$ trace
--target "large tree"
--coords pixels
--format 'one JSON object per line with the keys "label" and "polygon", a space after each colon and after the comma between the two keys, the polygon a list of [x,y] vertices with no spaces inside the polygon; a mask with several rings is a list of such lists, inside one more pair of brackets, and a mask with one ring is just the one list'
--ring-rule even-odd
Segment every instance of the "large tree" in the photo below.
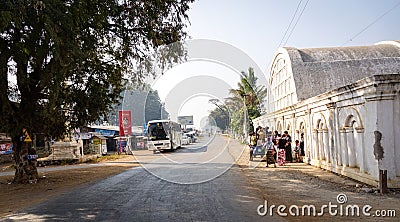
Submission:
{"label": "large tree", "polygon": [[210,112],[209,117],[209,118],[213,119],[217,126],[218,127],[222,130],[224,131],[228,130],[230,123],[230,115],[229,108],[224,104],[219,103],[219,100],[217,99],[211,99],[208,101],[216,106],[216,108]]}
{"label": "large tree", "polygon": [[[124,87],[123,79],[128,78],[140,83],[144,78],[147,71],[152,69],[151,64],[148,60],[161,46],[181,40],[186,36],[184,30],[189,4],[194,0],[150,0],[146,1],[120,0],[3,0],[0,7],[0,131],[8,133],[12,138],[16,170],[14,182],[26,182],[31,179],[37,179],[37,170],[34,161],[29,160],[29,154],[35,153],[25,136],[39,133],[60,138],[73,128],[79,127],[94,121],[107,113],[113,104],[117,102]],[[170,52],[167,57],[181,56]],[[180,50],[172,51],[179,54]]]}

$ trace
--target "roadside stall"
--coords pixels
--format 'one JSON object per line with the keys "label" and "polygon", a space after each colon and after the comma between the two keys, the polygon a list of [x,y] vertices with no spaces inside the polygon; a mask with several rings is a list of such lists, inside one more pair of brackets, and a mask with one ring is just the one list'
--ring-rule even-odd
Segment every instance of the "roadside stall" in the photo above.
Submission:
{"label": "roadside stall", "polygon": [[106,155],[107,153],[107,138],[101,135],[96,134],[92,136],[91,141],[89,148],[85,154],[99,154]]}
{"label": "roadside stall", "polygon": [[134,141],[132,136],[120,136],[113,138],[116,140],[117,148],[119,154],[124,153],[128,154],[132,154],[132,147],[135,147],[133,143]]}

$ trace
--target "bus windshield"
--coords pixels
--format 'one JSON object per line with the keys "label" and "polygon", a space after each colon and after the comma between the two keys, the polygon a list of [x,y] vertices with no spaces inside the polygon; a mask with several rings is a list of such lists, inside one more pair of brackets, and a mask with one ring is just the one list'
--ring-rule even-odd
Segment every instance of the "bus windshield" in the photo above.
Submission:
{"label": "bus windshield", "polygon": [[162,122],[159,122],[155,123],[149,123],[148,128],[148,134],[150,139],[154,141],[155,140],[165,140],[169,139],[167,132],[168,126],[166,126],[166,123]]}

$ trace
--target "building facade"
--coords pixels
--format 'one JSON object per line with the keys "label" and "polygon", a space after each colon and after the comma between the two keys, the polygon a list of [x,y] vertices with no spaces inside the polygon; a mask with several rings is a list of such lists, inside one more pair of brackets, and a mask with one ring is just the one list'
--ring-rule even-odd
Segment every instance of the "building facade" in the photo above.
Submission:
{"label": "building facade", "polygon": [[254,120],[255,126],[267,126],[279,132],[288,131],[293,140],[300,139],[300,135],[304,133],[306,161],[310,164],[360,181],[372,185],[377,185],[379,180],[379,170],[387,170],[388,187],[400,188],[400,41],[387,41],[368,46],[324,48],[312,49],[280,48],[275,54],[270,70],[268,101],[268,113]]}

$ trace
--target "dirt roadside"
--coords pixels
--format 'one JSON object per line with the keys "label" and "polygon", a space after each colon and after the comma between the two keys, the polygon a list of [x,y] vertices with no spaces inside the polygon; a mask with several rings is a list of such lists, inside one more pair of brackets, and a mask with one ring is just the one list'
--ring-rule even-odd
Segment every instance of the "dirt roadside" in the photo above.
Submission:
{"label": "dirt roadside", "polygon": [[[290,221],[335,221],[339,220],[352,221],[399,221],[400,215],[400,190],[391,189],[389,193],[382,195],[376,188],[333,173],[328,171],[311,166],[305,163],[288,163],[284,166],[277,166],[275,169],[272,164],[267,167],[265,162],[261,162],[261,158],[256,158],[252,161],[249,161],[248,152],[243,152],[247,155],[242,155],[237,162],[241,169],[245,174],[250,182],[259,192],[266,202],[259,204],[266,206],[268,210],[266,213],[270,215],[270,206],[275,205],[272,211],[274,217]],[[308,212],[305,212],[306,216],[301,216],[302,212],[302,206],[312,205],[316,207],[316,216],[307,216]],[[288,216],[278,216],[277,209],[278,205],[283,205],[287,208],[284,211]],[[359,217],[355,212],[353,217],[351,206],[359,207]],[[327,207],[320,211],[323,205],[329,205],[330,202],[332,206],[332,215]],[[297,214],[296,210],[298,207],[300,216],[292,216],[288,210],[292,206],[292,213]],[[367,206],[366,211],[369,216],[365,215],[362,211],[363,207],[368,205],[372,207],[369,211]],[[349,205],[348,216],[346,216],[346,209]],[[321,216],[317,216],[319,212],[323,212]],[[388,214],[393,214],[394,211],[395,216],[388,216]],[[265,206],[260,211],[264,213]],[[382,217],[381,214],[386,214],[386,217]],[[336,209],[333,205],[337,205]],[[337,211],[335,215],[335,208]]]}
{"label": "dirt roadside", "polygon": [[[67,192],[82,185],[103,179],[140,165],[136,163],[135,159],[132,155],[128,155],[116,160],[106,161],[107,164],[103,164],[100,166],[96,166],[84,168],[67,170],[62,170],[43,172],[39,172],[39,182],[34,184],[10,184],[10,182],[13,178],[13,176],[0,176],[0,217],[10,214],[19,210],[45,201],[48,199]],[[12,170],[4,163],[0,169],[2,172]]]}

